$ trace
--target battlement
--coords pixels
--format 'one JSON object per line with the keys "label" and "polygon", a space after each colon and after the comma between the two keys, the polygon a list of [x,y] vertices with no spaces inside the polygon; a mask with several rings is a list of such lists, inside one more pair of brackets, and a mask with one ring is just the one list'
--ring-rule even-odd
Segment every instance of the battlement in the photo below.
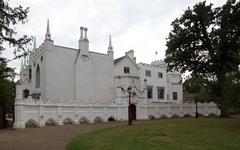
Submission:
{"label": "battlement", "polygon": [[152,62],[150,63],[152,64],[142,63],[143,62],[138,63],[139,67],[150,68],[162,69],[166,69],[167,66],[166,65],[163,60],[157,60]]}

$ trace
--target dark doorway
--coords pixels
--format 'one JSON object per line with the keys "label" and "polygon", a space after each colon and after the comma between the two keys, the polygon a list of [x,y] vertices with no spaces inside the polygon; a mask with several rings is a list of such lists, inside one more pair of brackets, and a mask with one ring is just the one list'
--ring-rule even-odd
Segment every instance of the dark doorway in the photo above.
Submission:
{"label": "dark doorway", "polygon": [[134,104],[130,104],[130,109],[131,113],[130,113],[132,116],[132,120],[136,120],[136,105]]}

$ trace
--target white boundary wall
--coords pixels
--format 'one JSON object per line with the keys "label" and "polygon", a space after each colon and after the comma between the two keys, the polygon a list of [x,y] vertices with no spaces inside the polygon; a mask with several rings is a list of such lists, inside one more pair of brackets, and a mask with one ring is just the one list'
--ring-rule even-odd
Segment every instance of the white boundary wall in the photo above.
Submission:
{"label": "white boundary wall", "polygon": [[[94,104],[90,102],[76,102],[64,101],[66,102],[49,101],[45,102],[41,100],[36,101],[32,99],[16,99],[15,104],[15,117],[14,128],[25,128],[26,123],[30,122],[39,127],[43,127],[47,124],[45,123],[50,121],[56,125],[63,125],[66,120],[74,124],[79,124],[80,120],[84,120],[89,123],[93,123],[97,121],[108,122],[108,118],[112,118],[118,121],[124,121],[128,119],[128,114],[127,105],[120,105],[108,103],[98,103],[94,102]],[[136,104],[136,116],[138,120],[142,120],[152,118],[177,117],[182,117],[186,115],[191,116],[195,116],[195,111],[196,107],[195,104],[162,104],[154,104],[150,105]],[[202,115],[207,116],[211,114],[218,115],[220,114],[220,111],[214,103],[204,104],[198,104],[198,112]]]}

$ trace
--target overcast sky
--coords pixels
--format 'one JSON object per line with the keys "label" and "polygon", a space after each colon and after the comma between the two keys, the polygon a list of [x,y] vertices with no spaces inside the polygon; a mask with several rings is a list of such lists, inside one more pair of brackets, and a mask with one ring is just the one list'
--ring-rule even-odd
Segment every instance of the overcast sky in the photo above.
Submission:
{"label": "overcast sky", "polygon": [[[114,51],[114,59],[123,56],[126,51],[133,49],[137,58],[137,62],[142,62],[149,63],[155,60],[155,51],[158,51],[157,59],[164,59],[166,47],[166,38],[171,28],[170,24],[176,17],[180,17],[186,8],[200,2],[200,0],[10,0],[11,5],[16,6],[20,4],[24,7],[30,7],[29,20],[25,25],[18,26],[17,29],[19,35],[27,34],[28,35],[37,36],[37,47],[43,42],[46,29],[47,20],[49,17],[51,34],[55,45],[59,45],[74,48],[78,48],[78,41],[80,34],[79,26],[83,26],[88,28],[88,38],[90,42],[90,51],[105,53],[107,52],[109,34],[111,34]],[[212,3],[216,6],[220,6],[227,1],[225,0],[207,0],[207,3]],[[16,60],[8,64],[19,72],[20,61]],[[9,49],[4,52],[4,57],[13,58],[12,50]]]}

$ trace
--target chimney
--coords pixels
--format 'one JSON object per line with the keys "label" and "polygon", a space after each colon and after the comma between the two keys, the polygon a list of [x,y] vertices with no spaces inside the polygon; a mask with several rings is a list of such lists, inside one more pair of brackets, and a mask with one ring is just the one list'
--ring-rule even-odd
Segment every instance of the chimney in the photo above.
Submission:
{"label": "chimney", "polygon": [[124,54],[127,55],[134,61],[134,51],[132,50],[129,51]]}
{"label": "chimney", "polygon": [[85,27],[84,29],[85,35],[84,40],[88,41],[87,34],[88,28]]}
{"label": "chimney", "polygon": [[[80,27],[80,33],[79,46],[79,50],[84,51],[88,51],[89,49],[89,42],[87,38],[87,33],[88,29],[83,27]],[[83,30],[84,32],[84,38],[83,35]]]}
{"label": "chimney", "polygon": [[81,27],[80,28],[80,40],[83,40],[83,29],[85,28]]}

